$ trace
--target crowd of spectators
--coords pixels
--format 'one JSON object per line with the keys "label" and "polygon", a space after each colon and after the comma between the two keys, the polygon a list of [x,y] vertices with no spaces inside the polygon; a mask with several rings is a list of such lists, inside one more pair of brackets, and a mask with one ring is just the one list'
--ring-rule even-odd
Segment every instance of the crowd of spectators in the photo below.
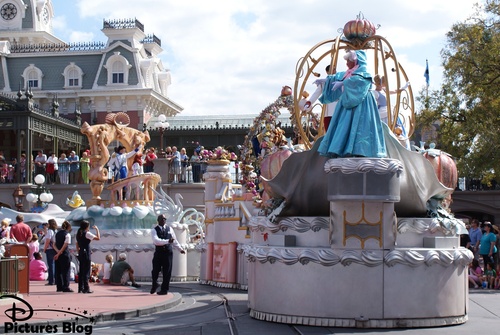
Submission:
{"label": "crowd of spectators", "polygon": [[[31,172],[33,177],[40,174],[44,176],[48,184],[76,184],[89,183],[88,173],[90,169],[90,151],[86,150],[82,152],[82,159],[75,151],[61,152],[59,158],[53,151],[45,154],[43,150],[38,150],[36,155],[32,159],[32,168]],[[27,158],[26,153],[22,153],[19,163],[15,157],[7,161],[2,151],[0,151],[0,183],[26,183],[27,171]]]}
{"label": "crowd of spectators", "polygon": [[[207,151],[203,146],[199,146],[190,152],[185,148],[179,149],[175,146],[167,146],[163,153],[152,147],[144,149],[142,154],[137,155],[134,159],[135,168],[131,169],[135,175],[142,173],[155,172],[155,159],[162,158],[167,159],[167,174],[161,178],[168,183],[197,183],[204,182],[203,176],[206,171],[208,157],[202,153]],[[91,153],[89,149],[78,152],[71,150],[60,152],[58,156],[55,152],[45,152],[41,150],[31,157],[31,174],[32,178],[39,174],[45,175],[46,184],[90,184],[89,173],[91,166]],[[13,157],[9,162],[5,158],[2,151],[0,151],[0,183],[26,183],[27,178],[27,156],[23,152],[19,162]],[[108,162],[109,182],[115,181],[117,171]],[[110,162],[116,157],[117,152],[112,152]],[[239,181],[235,179],[236,184]]]}
{"label": "crowd of spectators", "polygon": [[474,256],[473,260],[469,266],[469,286],[472,288],[494,289],[496,290],[500,289],[500,266],[499,262],[500,250],[500,229],[495,225],[488,221],[481,223],[475,218],[466,226],[470,234],[464,234],[460,236],[460,245],[470,250]]}

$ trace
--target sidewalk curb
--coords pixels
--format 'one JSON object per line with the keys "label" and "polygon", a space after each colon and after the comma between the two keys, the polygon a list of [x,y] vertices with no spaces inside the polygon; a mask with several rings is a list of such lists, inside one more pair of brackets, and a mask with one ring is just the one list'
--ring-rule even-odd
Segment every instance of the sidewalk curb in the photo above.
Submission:
{"label": "sidewalk curb", "polygon": [[182,294],[174,292],[173,294],[173,298],[164,303],[143,307],[143,308],[127,310],[122,310],[114,312],[105,313],[101,313],[94,316],[96,323],[101,322],[123,320],[135,317],[145,316],[169,309],[178,305],[182,302]]}

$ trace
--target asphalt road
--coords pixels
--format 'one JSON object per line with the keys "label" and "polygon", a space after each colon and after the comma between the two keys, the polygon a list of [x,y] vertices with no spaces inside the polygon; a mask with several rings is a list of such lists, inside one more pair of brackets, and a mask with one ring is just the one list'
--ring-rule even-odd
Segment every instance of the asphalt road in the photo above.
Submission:
{"label": "asphalt road", "polygon": [[376,335],[380,334],[429,335],[469,335],[473,334],[490,335],[500,334],[500,291],[482,290],[471,290],[468,316],[469,320],[464,324],[456,326],[429,328],[403,329],[362,329],[302,326],[273,323],[256,320],[250,317],[246,291],[224,289],[192,283],[174,283],[170,285],[172,291],[181,293],[183,297],[182,303],[169,310],[147,316],[120,321],[100,322],[94,326],[92,334],[103,335],[124,335],[133,334],[156,335],[261,335],[308,335],[331,334],[359,334]]}

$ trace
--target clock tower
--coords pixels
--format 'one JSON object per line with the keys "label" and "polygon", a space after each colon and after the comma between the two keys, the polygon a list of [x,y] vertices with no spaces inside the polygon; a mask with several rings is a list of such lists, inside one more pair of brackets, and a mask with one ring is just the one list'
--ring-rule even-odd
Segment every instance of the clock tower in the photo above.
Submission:
{"label": "clock tower", "polygon": [[62,41],[52,35],[52,19],[54,15],[52,0],[0,0],[0,40],[8,40],[12,43],[32,44],[51,43],[61,43]]}

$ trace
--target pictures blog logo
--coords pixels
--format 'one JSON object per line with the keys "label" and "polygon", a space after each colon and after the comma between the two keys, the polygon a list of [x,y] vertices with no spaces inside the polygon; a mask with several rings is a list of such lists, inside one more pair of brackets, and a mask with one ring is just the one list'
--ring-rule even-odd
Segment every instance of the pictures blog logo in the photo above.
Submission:
{"label": "pictures blog logo", "polygon": [[[14,295],[1,295],[0,299],[13,299],[12,307],[7,309],[4,313],[12,322],[4,322],[4,334],[50,334],[54,333],[73,334],[83,334],[88,335],[92,334],[93,328],[93,323],[95,323],[95,319],[86,315],[87,311],[82,314],[69,311],[64,311],[64,313],[76,316],[76,321],[65,321],[60,324],[35,324],[23,323],[21,322],[31,320],[35,311],[29,303],[23,299]],[[61,310],[53,309],[38,309],[37,312],[45,311],[61,313]],[[81,318],[90,322],[90,324],[81,325],[77,321]]]}

